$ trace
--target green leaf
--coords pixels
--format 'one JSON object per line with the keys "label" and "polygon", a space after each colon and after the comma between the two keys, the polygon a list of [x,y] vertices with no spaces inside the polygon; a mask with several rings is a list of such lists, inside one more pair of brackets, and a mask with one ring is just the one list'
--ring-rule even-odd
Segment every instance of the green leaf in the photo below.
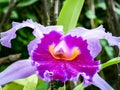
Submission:
{"label": "green leaf", "polygon": [[82,82],[81,84],[80,84],[73,89],[74,90],[84,90],[84,87]]}
{"label": "green leaf", "polygon": [[11,18],[16,19],[18,18],[18,13],[16,11],[12,11],[11,16]]}
{"label": "green leaf", "polygon": [[23,86],[15,83],[13,82],[11,83],[10,83],[4,86],[3,89],[4,90],[23,90]]}
{"label": "green leaf", "polygon": [[112,59],[114,56],[114,51],[113,47],[109,46],[107,41],[105,40],[101,40],[100,42],[103,47],[105,50],[110,59]]}
{"label": "green leaf", "polygon": [[66,85],[65,82],[63,87],[59,87],[58,90],[66,90]]}
{"label": "green leaf", "polygon": [[18,84],[23,85],[24,86],[23,90],[36,90],[36,88],[38,81],[38,77],[35,75],[33,75],[27,78],[14,81],[15,82]]}
{"label": "green leaf", "polygon": [[9,3],[10,0],[0,0],[0,3]]}
{"label": "green leaf", "polygon": [[0,65],[0,72],[1,72],[6,69],[7,65]]}
{"label": "green leaf", "polygon": [[74,28],[77,24],[78,19],[83,6],[85,0],[66,0],[63,6],[59,16],[58,19],[57,25],[63,25],[65,33],[66,33],[70,30]]}
{"label": "green leaf", "polygon": [[103,20],[102,20],[97,17],[94,19],[94,20],[97,25],[103,24]]}
{"label": "green leaf", "polygon": [[102,3],[98,3],[96,6],[96,8],[102,8],[104,10],[108,9],[107,8],[105,2],[100,2]]}
{"label": "green leaf", "polygon": [[39,78],[38,83],[36,90],[48,90],[48,85],[49,87],[48,83],[47,83],[44,81],[40,79]]}
{"label": "green leaf", "polygon": [[32,77],[27,78],[28,81],[27,82],[23,89],[24,90],[36,90],[37,83],[38,81],[38,77],[35,75],[30,76]]}
{"label": "green leaf", "polygon": [[14,82],[20,85],[24,85],[23,86],[26,84],[26,78],[24,79],[15,80]]}
{"label": "green leaf", "polygon": [[17,6],[19,7],[23,7],[28,6],[32,4],[33,4],[39,0],[20,0],[20,1]]}
{"label": "green leaf", "polygon": [[65,90],[64,86],[59,88],[57,89],[59,90]]}
{"label": "green leaf", "polygon": [[48,85],[49,84],[43,83],[37,87],[36,90],[47,90],[48,89]]}
{"label": "green leaf", "polygon": [[37,19],[33,14],[29,13],[28,14],[27,12],[26,17],[32,19],[33,21],[37,21]]}
{"label": "green leaf", "polygon": [[107,67],[115,64],[120,63],[120,57],[115,57],[117,58],[114,58],[106,62],[101,65],[101,70]]}
{"label": "green leaf", "polygon": [[120,15],[120,8],[116,8],[115,6],[114,10],[116,13]]}
{"label": "green leaf", "polygon": [[118,1],[120,5],[120,0],[118,0]]}
{"label": "green leaf", "polygon": [[90,10],[88,10],[88,12],[87,10],[85,14],[88,19],[95,19],[96,17],[96,15]]}

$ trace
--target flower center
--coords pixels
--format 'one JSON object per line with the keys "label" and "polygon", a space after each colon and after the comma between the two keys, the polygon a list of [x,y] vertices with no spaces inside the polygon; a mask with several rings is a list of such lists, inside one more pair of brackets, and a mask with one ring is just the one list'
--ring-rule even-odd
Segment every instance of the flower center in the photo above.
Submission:
{"label": "flower center", "polygon": [[[54,49],[56,48],[54,44],[53,44],[49,46],[49,51],[54,58],[57,59],[69,60],[73,60],[80,54],[80,50],[76,47],[74,47],[70,50],[63,48],[62,47],[57,50]],[[63,47],[64,47],[64,46],[63,45]]]}

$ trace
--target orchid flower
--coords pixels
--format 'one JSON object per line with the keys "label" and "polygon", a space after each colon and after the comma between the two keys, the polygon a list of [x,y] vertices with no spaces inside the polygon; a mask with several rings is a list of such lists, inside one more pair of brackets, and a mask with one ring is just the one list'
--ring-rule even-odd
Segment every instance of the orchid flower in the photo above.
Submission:
{"label": "orchid flower", "polygon": [[10,30],[1,33],[1,37],[0,41],[2,45],[11,48],[11,40],[15,38],[16,38],[16,31],[24,27],[29,27],[33,29],[33,34],[35,37],[35,39],[29,43],[28,47],[28,51],[31,59],[21,60],[14,63],[7,68],[7,69],[0,73],[0,85],[3,85],[14,80],[24,78],[36,73],[38,77],[45,81],[49,82],[52,80],[59,80],[63,82],[68,81],[68,80],[77,81],[79,76],[83,76],[83,84],[85,87],[91,84],[92,84],[98,87],[102,90],[113,90],[113,88],[97,74],[100,70],[101,67],[100,60],[94,60],[96,56],[100,53],[101,50],[100,39],[105,39],[108,41],[109,45],[113,46],[116,45],[120,50],[119,40],[120,42],[120,37],[115,37],[110,33],[106,33],[102,25],[95,29],[90,30],[80,27],[74,29],[65,35],[64,36],[63,27],[61,26],[49,26],[45,27],[42,25],[32,21],[33,20],[29,20],[25,21],[21,22],[23,23],[14,22],[12,23],[12,27]]}

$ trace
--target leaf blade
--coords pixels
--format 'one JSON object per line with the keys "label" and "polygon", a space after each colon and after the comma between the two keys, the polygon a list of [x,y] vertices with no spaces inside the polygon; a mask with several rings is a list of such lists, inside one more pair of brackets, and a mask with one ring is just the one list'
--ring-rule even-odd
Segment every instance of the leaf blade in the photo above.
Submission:
{"label": "leaf blade", "polygon": [[[23,88],[23,86],[13,82],[11,83],[10,83],[4,86],[3,89],[4,90],[22,90]],[[0,88],[0,90],[1,90],[1,89]]]}
{"label": "leaf blade", "polygon": [[38,77],[35,75],[33,75],[27,78],[28,80],[26,84],[26,86],[25,84],[23,90],[36,90],[37,83],[38,81]]}
{"label": "leaf blade", "polygon": [[81,84],[80,84],[73,89],[74,90],[84,90],[84,87],[82,82]]}
{"label": "leaf blade", "polygon": [[58,25],[63,25],[64,26],[64,30],[66,34],[70,29],[73,29],[76,25],[81,11],[84,3],[84,0],[73,0],[75,1],[71,0],[66,0],[66,1],[62,9],[58,18],[57,26]]}

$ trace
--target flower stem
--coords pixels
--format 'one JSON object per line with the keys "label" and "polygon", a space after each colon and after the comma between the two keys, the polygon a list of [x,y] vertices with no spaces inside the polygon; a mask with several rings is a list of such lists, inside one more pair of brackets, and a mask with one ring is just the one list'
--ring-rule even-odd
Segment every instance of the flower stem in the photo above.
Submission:
{"label": "flower stem", "polygon": [[66,90],[66,85],[64,81],[64,90]]}
{"label": "flower stem", "polygon": [[106,62],[101,65],[101,70],[107,67],[115,64],[120,63],[120,57],[115,57],[117,58],[114,58]]}

